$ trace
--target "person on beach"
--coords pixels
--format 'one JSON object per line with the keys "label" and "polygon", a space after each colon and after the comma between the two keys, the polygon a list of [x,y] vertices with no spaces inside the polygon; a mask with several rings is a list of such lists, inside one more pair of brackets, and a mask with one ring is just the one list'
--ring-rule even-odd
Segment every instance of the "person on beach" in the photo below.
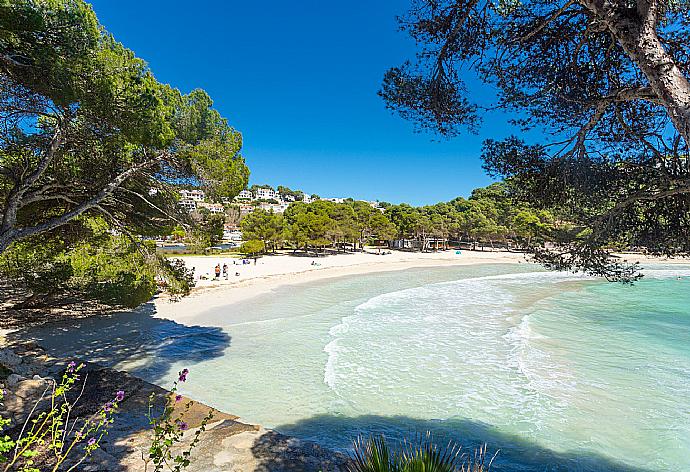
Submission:
{"label": "person on beach", "polygon": [[257,263],[257,258],[255,255],[254,260],[254,265],[258,264]]}
{"label": "person on beach", "polygon": [[220,278],[221,270],[220,264],[218,263],[215,268],[215,278],[218,279]]}
{"label": "person on beach", "polygon": [[226,263],[224,263],[222,268],[222,272],[223,276],[227,281],[228,278],[228,267]]}

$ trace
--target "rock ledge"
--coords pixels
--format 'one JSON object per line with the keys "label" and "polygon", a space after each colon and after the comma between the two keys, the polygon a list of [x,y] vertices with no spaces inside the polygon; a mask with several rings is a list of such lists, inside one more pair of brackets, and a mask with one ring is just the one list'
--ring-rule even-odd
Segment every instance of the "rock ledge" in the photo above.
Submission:
{"label": "rock ledge", "polygon": [[[204,416],[211,410],[214,414],[213,422],[202,435],[202,440],[192,453],[191,464],[186,470],[190,472],[261,471],[304,471],[308,472],[345,471],[348,460],[346,456],[313,443],[286,436],[271,430],[237,421],[237,417],[196,402],[184,417],[190,428],[179,447],[184,449],[192,439]],[[86,417],[96,412],[103,404],[112,399],[117,389],[127,392],[112,428],[99,449],[79,469],[85,471],[113,471],[132,472],[145,470],[142,455],[146,455],[150,435],[146,418],[149,396],[153,394],[162,402],[169,391],[123,372],[87,362],[82,372],[86,381],[84,390],[75,410],[77,416]],[[69,360],[52,358],[34,342],[10,342],[0,335],[0,387],[6,391],[4,407],[0,409],[0,415],[13,421],[8,431],[10,435],[16,434],[26,419],[27,412],[52,384],[52,379],[60,378]]]}

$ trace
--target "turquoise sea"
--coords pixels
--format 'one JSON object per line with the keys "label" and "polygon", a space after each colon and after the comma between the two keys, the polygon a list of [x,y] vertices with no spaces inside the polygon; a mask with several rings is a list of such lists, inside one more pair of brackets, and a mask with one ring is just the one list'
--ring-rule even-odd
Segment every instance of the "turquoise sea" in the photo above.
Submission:
{"label": "turquoise sea", "polygon": [[183,392],[247,420],[332,447],[346,449],[358,434],[380,432],[391,438],[404,438],[430,429],[439,443],[453,439],[470,448],[486,442],[491,453],[498,450],[495,471],[573,471],[686,472],[690,470],[690,267],[658,265],[645,269],[646,278],[632,286],[541,270],[538,266],[523,264],[421,269],[340,278],[286,287],[247,301],[207,312],[198,320],[204,327],[188,327],[139,315],[124,315],[104,320],[84,320],[79,337],[72,330],[35,332],[44,344],[111,363],[162,385],[184,366],[192,371]]}

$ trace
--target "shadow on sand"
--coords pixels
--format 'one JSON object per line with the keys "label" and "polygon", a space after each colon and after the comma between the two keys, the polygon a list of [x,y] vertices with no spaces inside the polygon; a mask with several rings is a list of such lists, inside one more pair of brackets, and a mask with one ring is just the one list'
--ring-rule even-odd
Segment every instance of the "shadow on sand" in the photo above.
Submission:
{"label": "shadow on sand", "polygon": [[60,358],[74,357],[110,367],[125,363],[124,369],[131,374],[155,383],[167,383],[173,379],[167,377],[171,366],[176,363],[195,363],[222,356],[231,343],[231,338],[225,331],[216,327],[188,326],[170,320],[155,318],[155,306],[150,302],[131,312],[123,312],[78,319],[71,319],[16,331],[9,335],[10,340],[23,341],[33,339],[50,354]]}
{"label": "shadow on sand", "polygon": [[[499,451],[492,470],[496,472],[655,472],[662,469],[642,468],[625,464],[604,455],[586,450],[562,451],[551,449],[525,438],[504,433],[489,425],[469,420],[447,420],[443,421],[423,420],[403,416],[389,417],[370,415],[351,418],[328,415],[320,415],[292,424],[280,426],[275,429],[286,435],[295,436],[306,440],[327,442],[329,447],[349,448],[356,437],[383,434],[394,443],[404,438],[413,439],[420,433],[431,431],[435,442],[440,445],[452,440],[462,445],[464,450],[469,454],[484,443],[488,446],[489,456]],[[261,470],[292,470],[279,454],[275,457],[263,458]],[[256,441],[252,449],[255,456],[259,456],[274,439],[268,433]]]}

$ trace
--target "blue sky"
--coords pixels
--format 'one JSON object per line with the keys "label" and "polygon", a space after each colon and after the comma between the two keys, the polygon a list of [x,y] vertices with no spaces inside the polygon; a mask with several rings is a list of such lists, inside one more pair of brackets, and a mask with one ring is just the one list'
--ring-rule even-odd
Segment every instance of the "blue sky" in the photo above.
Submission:
{"label": "blue sky", "polygon": [[185,92],[197,87],[205,89],[214,99],[215,106],[244,136],[244,154],[251,171],[251,183],[289,186],[327,197],[338,196],[426,204],[468,195],[472,189],[492,182],[481,170],[480,154],[481,142],[488,137],[501,138],[511,133],[504,116],[496,114],[487,117],[479,135],[464,134],[449,141],[427,134],[415,134],[412,125],[386,110],[377,94],[384,71],[412,57],[415,46],[405,34],[398,31],[395,15],[403,14],[409,2],[388,0],[344,2],[302,0],[294,2],[272,1],[201,0],[194,2],[171,0],[91,0],[100,21],[120,41],[148,62],[157,78]]}

